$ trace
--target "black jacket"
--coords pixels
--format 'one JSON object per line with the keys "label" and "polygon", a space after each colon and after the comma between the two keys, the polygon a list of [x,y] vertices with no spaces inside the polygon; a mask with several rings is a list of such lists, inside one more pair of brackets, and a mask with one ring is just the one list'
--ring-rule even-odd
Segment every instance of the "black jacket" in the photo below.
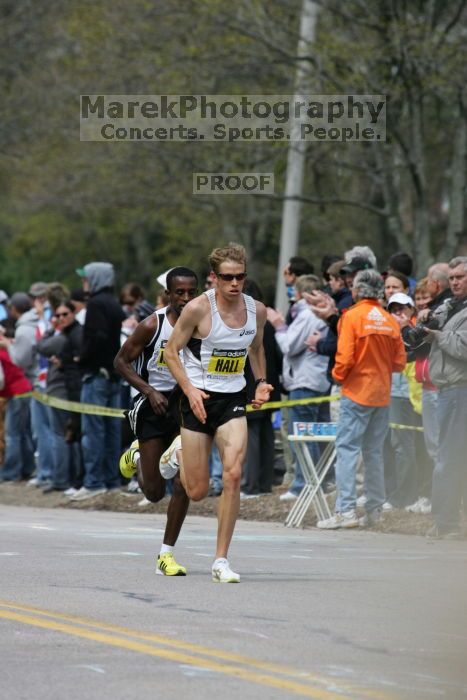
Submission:
{"label": "black jacket", "polygon": [[82,370],[79,363],[81,356],[83,340],[83,327],[75,320],[71,325],[63,329],[62,333],[66,341],[59,355],[61,361],[60,368],[64,376],[68,399],[74,401],[79,401],[80,397],[82,378]]}
{"label": "black jacket", "polygon": [[[282,368],[282,354],[279,349],[275,340],[275,332],[273,327],[269,321],[266,321],[264,328],[263,340],[266,362],[266,379],[274,388],[270,396],[270,401],[277,401],[281,399],[280,386],[280,376]],[[246,390],[249,403],[254,398],[256,387],[254,378],[248,359],[245,368]],[[271,411],[269,410],[247,412],[247,419],[250,420],[263,418],[266,416],[270,417]]]}
{"label": "black jacket", "polygon": [[[331,326],[328,321],[328,330],[325,337],[317,342],[317,352],[322,355],[329,356],[329,361],[327,371],[327,377],[330,382],[334,383],[332,372],[335,362],[335,355],[337,351],[337,325]],[[346,309],[354,304],[351,291],[346,287],[332,295],[340,314]],[[338,321],[340,315],[335,317]]]}
{"label": "black jacket", "polygon": [[84,374],[96,374],[101,368],[106,369],[110,376],[116,376],[113,367],[113,360],[120,348],[120,334],[122,321],[125,319],[125,315],[119,303],[109,288],[104,288],[91,295],[87,306],[86,317],[83,334],[83,344],[80,363]]}

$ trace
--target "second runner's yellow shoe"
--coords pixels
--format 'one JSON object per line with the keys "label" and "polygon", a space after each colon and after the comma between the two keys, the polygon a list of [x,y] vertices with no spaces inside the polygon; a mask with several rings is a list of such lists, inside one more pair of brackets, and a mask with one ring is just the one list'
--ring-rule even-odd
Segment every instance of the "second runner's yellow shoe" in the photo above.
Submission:
{"label": "second runner's yellow shoe", "polygon": [[125,478],[130,479],[134,476],[137,470],[137,462],[139,459],[139,444],[138,440],[134,440],[131,444],[129,449],[123,453],[120,459],[119,464],[120,472]]}
{"label": "second runner's yellow shoe", "polygon": [[186,568],[178,564],[175,559],[172,552],[166,552],[159,555],[157,561],[157,568],[156,573],[168,576],[186,576]]}

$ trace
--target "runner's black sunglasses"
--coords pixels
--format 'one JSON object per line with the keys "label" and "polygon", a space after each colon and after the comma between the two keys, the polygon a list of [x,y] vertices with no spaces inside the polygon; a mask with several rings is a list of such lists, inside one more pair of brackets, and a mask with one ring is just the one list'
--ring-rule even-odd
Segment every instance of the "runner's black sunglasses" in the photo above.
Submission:
{"label": "runner's black sunglasses", "polygon": [[230,282],[234,280],[234,279],[238,281],[243,281],[246,277],[246,272],[242,272],[244,273],[233,274],[227,273],[217,273],[217,276],[224,281]]}

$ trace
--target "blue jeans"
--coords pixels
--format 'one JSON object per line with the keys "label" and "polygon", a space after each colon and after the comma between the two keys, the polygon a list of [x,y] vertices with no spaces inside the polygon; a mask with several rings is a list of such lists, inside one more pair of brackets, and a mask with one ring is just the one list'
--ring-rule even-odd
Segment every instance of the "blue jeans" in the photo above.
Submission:
{"label": "blue jeans", "polygon": [[[418,496],[418,470],[416,448],[416,432],[411,430],[391,429],[386,437],[384,449],[385,475],[385,487],[387,500],[397,508],[403,508],[415,502]],[[421,423],[420,415],[416,414],[409,399],[401,397],[392,397],[389,409],[389,418],[392,423],[418,427]]]}
{"label": "blue jeans", "polygon": [[336,438],[336,448],[337,458],[335,471],[337,489],[336,512],[344,512],[355,509],[356,503],[356,473],[359,456],[361,451],[364,460],[365,490],[367,499],[365,509],[369,512],[382,505],[385,500],[383,449],[385,438],[388,430],[389,416],[389,406],[381,407],[364,406],[353,401],[347,397],[342,396],[340,404],[340,413]]}
{"label": "blue jeans", "polygon": [[34,440],[37,450],[36,471],[36,475],[39,481],[43,483],[50,480],[52,474],[53,454],[53,440],[49,417],[49,408],[45,405],[33,398],[30,405],[32,430]]}
{"label": "blue jeans", "polygon": [[35,468],[34,449],[31,430],[30,415],[30,398],[10,398],[7,403],[5,418],[5,455],[0,477],[4,480],[18,481],[30,477],[33,473]]}
{"label": "blue jeans", "polygon": [[[121,422],[120,418],[113,418],[89,414],[82,414],[82,447],[84,471],[84,486],[89,489],[108,488],[118,487],[121,483],[119,469]],[[94,374],[83,382],[81,397],[82,402],[114,408],[120,408],[120,381],[110,381],[100,374]]]}
{"label": "blue jeans", "polygon": [[456,530],[459,525],[459,513],[462,497],[464,501],[464,509],[467,509],[467,464],[466,460],[467,448],[467,386],[458,387],[454,386],[439,390],[438,397],[438,417],[440,432],[437,458],[433,478],[433,494],[432,498],[433,512],[437,524],[441,531],[447,531]]}
{"label": "blue jeans", "polygon": [[[293,422],[317,422],[320,409],[320,403],[315,404],[299,405],[290,407],[288,417],[288,430],[289,434],[293,434]],[[288,490],[298,496],[305,485],[305,483],[300,465],[296,457],[292,442],[291,445],[294,453],[295,471],[295,477]],[[299,388],[289,392],[288,400],[317,397],[325,395],[320,392],[305,388],[301,389]],[[316,465],[319,459],[320,451],[317,443],[309,442],[307,446],[314,463]]]}
{"label": "blue jeans", "polygon": [[220,456],[217,446],[213,442],[209,460],[209,468],[210,474],[212,481],[212,485],[215,491],[222,492],[223,488],[223,482],[222,478],[223,472],[223,467]]}
{"label": "blue jeans", "polygon": [[438,391],[433,390],[423,389],[422,394],[422,413],[425,443],[427,451],[431,459],[436,462],[439,439],[439,426],[437,413],[438,395]]}
{"label": "blue jeans", "polygon": [[56,488],[67,489],[70,485],[70,448],[68,444],[65,440],[65,426],[70,417],[70,412],[50,407],[48,406],[49,418],[52,434],[53,450],[52,473],[51,477],[52,485]]}

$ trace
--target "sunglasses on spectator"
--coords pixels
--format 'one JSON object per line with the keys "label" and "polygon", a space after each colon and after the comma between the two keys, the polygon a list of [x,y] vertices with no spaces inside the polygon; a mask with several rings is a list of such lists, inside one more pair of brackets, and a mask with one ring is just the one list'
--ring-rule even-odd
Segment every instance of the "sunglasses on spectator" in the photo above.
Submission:
{"label": "sunglasses on spectator", "polygon": [[224,281],[229,282],[234,281],[232,280],[243,281],[246,277],[246,272],[242,272],[244,273],[233,274],[229,273],[216,273],[218,277]]}
{"label": "sunglasses on spectator", "polygon": [[68,312],[58,313],[55,314],[55,317],[58,318],[62,317],[66,317],[70,315],[70,314],[69,310]]}

